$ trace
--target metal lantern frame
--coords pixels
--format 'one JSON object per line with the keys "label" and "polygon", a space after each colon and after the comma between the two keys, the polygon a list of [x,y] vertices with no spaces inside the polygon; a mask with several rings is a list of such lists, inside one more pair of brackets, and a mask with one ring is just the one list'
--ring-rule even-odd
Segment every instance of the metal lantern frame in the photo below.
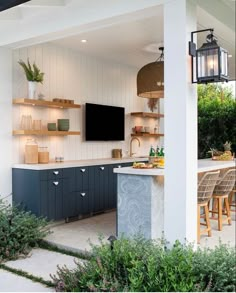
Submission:
{"label": "metal lantern frame", "polygon": [[[191,63],[192,71],[192,83],[203,83],[228,82],[229,78],[228,73],[228,52],[217,44],[217,40],[213,34],[214,30],[211,28],[209,29],[200,30],[191,32],[191,42],[189,42],[189,53],[192,57]],[[196,44],[193,41],[193,35],[201,32],[205,32],[210,30],[210,34],[207,37],[207,42],[202,45],[199,49],[196,48]]]}

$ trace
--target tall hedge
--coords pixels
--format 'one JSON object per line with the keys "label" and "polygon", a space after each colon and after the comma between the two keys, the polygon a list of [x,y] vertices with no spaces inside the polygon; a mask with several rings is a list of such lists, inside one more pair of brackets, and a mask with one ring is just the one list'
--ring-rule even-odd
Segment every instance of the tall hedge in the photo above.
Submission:
{"label": "tall hedge", "polygon": [[219,150],[223,150],[223,145],[226,141],[230,141],[232,144],[232,149],[236,154],[236,102],[235,97],[232,92],[232,88],[228,87],[222,87],[222,85],[214,84],[210,84],[206,85],[198,85],[198,158],[205,158],[210,156],[206,153],[211,148],[215,148]]}

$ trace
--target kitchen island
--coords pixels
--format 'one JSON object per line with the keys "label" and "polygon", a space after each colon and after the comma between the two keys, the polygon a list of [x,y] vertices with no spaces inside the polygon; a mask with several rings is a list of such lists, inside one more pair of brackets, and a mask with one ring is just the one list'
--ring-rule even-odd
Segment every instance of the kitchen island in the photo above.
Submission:
{"label": "kitchen island", "polygon": [[[114,172],[118,174],[117,210],[117,236],[119,237],[123,235],[128,236],[139,234],[143,235],[146,239],[155,239],[163,237],[164,225],[164,181],[165,169],[135,169],[131,167],[126,167],[124,168],[115,168]],[[213,161],[210,159],[204,159],[202,160],[198,160],[198,173],[201,174],[205,172],[216,170],[222,170],[235,167],[236,161]],[[177,194],[173,194],[173,204],[175,203],[174,198],[178,196]]]}

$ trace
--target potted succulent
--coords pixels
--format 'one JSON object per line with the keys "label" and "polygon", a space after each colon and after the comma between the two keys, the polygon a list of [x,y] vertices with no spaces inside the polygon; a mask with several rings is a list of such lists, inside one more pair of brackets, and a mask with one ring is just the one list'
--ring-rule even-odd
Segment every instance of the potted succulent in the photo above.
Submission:
{"label": "potted succulent", "polygon": [[28,60],[27,63],[21,60],[18,62],[22,67],[25,73],[26,77],[26,78],[28,81],[28,94],[30,99],[36,98],[35,97],[36,89],[36,85],[38,82],[43,83],[44,73],[42,72],[40,72],[40,70],[34,62],[32,66],[30,63],[28,58]]}

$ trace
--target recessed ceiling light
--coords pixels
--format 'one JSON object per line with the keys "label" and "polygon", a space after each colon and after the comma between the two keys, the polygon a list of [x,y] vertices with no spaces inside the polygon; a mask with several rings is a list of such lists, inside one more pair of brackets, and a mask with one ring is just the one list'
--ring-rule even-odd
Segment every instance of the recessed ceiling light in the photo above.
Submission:
{"label": "recessed ceiling light", "polygon": [[232,55],[230,54],[227,56],[230,58],[232,58]]}
{"label": "recessed ceiling light", "polygon": [[86,39],[82,39],[81,41],[82,43],[86,43],[88,41]]}

